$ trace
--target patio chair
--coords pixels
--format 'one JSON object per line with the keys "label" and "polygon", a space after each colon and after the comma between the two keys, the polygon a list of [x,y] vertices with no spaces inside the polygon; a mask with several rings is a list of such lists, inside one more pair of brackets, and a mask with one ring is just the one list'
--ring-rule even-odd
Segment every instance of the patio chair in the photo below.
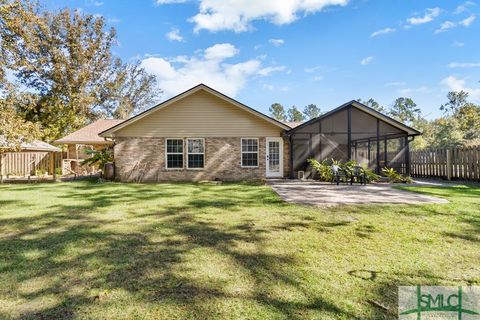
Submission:
{"label": "patio chair", "polygon": [[336,182],[337,186],[338,184],[339,186],[340,178],[345,178],[345,181],[347,177],[346,173],[342,170],[340,166],[334,164],[334,165],[331,166],[332,176],[333,174],[333,181],[331,182]]}
{"label": "patio chair", "polygon": [[352,186],[355,180],[361,184],[362,185],[366,185],[366,174],[364,169],[360,166],[354,166],[352,170],[350,179],[350,183]]}

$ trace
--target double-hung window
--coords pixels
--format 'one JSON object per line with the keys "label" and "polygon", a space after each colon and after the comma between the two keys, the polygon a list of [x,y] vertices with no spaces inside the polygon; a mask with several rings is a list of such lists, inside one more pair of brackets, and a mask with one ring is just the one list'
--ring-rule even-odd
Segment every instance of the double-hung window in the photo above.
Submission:
{"label": "double-hung window", "polygon": [[183,158],[184,151],[183,148],[183,143],[184,143],[183,139],[166,139],[166,169],[182,169],[184,161]]}
{"label": "double-hung window", "polygon": [[187,169],[203,169],[205,160],[205,142],[203,138],[188,138],[187,141]]}
{"label": "double-hung window", "polygon": [[242,138],[241,141],[241,166],[244,167],[258,167],[258,158],[259,142],[257,138]]}

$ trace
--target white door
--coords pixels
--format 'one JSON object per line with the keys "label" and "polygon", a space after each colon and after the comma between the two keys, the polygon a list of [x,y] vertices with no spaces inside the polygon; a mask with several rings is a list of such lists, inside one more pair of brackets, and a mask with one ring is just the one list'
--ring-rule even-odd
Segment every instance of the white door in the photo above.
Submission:
{"label": "white door", "polygon": [[269,138],[266,138],[266,177],[268,178],[279,177],[283,177],[283,138],[277,137],[273,137]]}

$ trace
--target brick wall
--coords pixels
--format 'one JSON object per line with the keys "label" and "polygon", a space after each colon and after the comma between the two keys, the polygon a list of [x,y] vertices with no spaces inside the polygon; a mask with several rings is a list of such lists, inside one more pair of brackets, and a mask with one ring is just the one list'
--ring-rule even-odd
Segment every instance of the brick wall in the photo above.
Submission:
{"label": "brick wall", "polygon": [[[240,137],[229,138],[205,138],[205,169],[186,169],[186,162],[183,169],[165,169],[165,138],[128,138],[116,138],[116,144],[114,150],[116,179],[122,181],[137,181],[146,182],[169,181],[189,181],[212,180],[218,179],[224,181],[256,180],[265,178],[265,138],[259,138],[259,166],[255,168],[241,168],[241,160]],[[288,144],[284,144],[284,154],[287,156],[284,160],[284,175],[288,176]],[[136,163],[138,168],[132,170]],[[184,162],[187,158],[185,153]]]}

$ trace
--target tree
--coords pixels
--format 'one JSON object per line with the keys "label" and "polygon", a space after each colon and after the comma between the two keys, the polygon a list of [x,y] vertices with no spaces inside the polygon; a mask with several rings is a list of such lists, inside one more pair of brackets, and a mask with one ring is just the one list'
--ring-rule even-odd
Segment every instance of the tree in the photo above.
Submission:
{"label": "tree", "polygon": [[454,147],[463,145],[465,142],[463,138],[463,134],[460,129],[460,125],[458,121],[453,117],[443,117],[433,121],[432,126],[433,129],[432,140],[428,147],[438,148],[447,147]]}
{"label": "tree", "polygon": [[467,103],[460,107],[455,115],[455,117],[459,123],[460,129],[463,133],[463,138],[468,141],[472,143],[475,141],[476,143],[480,142],[480,106],[472,103]]}
{"label": "tree", "polygon": [[416,137],[410,144],[410,148],[413,150],[419,150],[428,148],[432,145],[434,130],[432,122],[420,116],[419,116],[412,122],[412,127],[422,132],[422,135]]}
{"label": "tree", "polygon": [[400,97],[395,100],[394,104],[389,111],[389,115],[401,122],[405,123],[410,124],[421,114],[421,110],[417,106],[411,98]]}
{"label": "tree", "polygon": [[43,139],[55,139],[75,130],[100,117],[111,116],[123,118],[139,111],[156,100],[160,92],[156,87],[156,78],[146,73],[138,64],[123,64],[121,60],[112,55],[112,49],[116,42],[116,32],[113,28],[106,30],[104,18],[65,9],[58,12],[43,11],[35,2],[27,0],[0,1],[0,78],[6,79],[3,76],[7,70],[12,73],[17,83],[28,89],[34,99],[32,104],[16,106],[24,120],[37,123],[42,127]]}
{"label": "tree", "polygon": [[382,113],[386,113],[386,111],[385,107],[381,106],[377,101],[372,98],[371,98],[368,100],[363,100],[359,98],[357,101],[377,111]]}
{"label": "tree", "polygon": [[281,121],[286,121],[286,116],[284,107],[279,103],[274,103],[270,106],[269,111],[271,116],[275,119]]}
{"label": "tree", "polygon": [[318,117],[320,114],[320,108],[319,108],[314,104],[308,104],[304,109],[303,113],[307,119],[312,119]]}
{"label": "tree", "polygon": [[293,106],[288,110],[287,115],[288,113],[288,121],[293,122],[301,122],[304,120],[304,116],[300,110],[294,106]]}
{"label": "tree", "polygon": [[440,107],[440,110],[444,111],[446,115],[447,114],[454,115],[458,112],[460,108],[466,104],[467,104],[468,93],[462,90],[457,92],[453,91],[448,93],[447,96],[448,102]]}
{"label": "tree", "polygon": [[32,122],[26,121],[16,112],[16,109],[19,104],[24,104],[28,103],[28,96],[20,96],[16,95],[15,91],[10,88],[3,88],[0,92],[0,153],[5,151],[18,150],[23,142],[30,142],[33,140],[38,138],[40,134],[38,126]]}
{"label": "tree", "polygon": [[458,124],[458,128],[463,134],[463,140],[472,142],[480,140],[480,106],[474,104],[468,101],[469,94],[464,91],[460,91],[456,92],[449,92],[447,95],[448,102],[439,108],[446,113],[446,117],[454,118]]}

